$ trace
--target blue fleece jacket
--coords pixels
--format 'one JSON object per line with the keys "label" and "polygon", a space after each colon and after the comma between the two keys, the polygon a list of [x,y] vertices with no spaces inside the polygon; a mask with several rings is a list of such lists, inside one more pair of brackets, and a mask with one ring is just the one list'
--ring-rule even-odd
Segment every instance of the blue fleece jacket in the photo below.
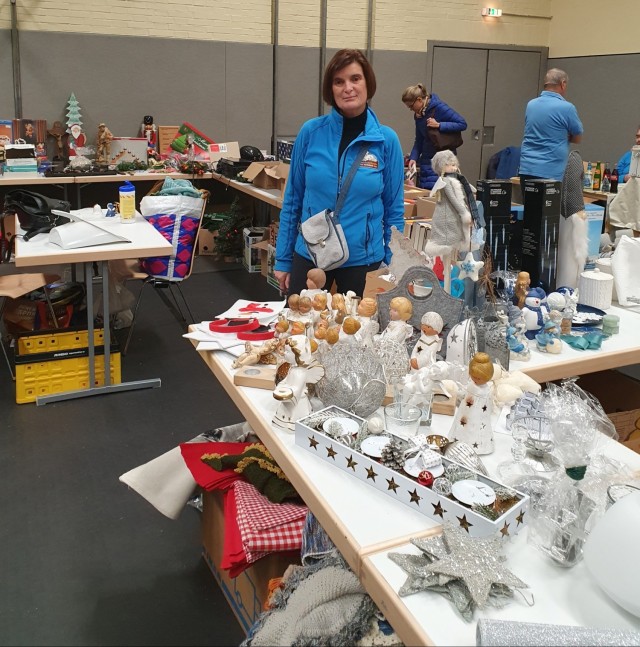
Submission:
{"label": "blue fleece jacket", "polygon": [[363,140],[368,143],[367,151],[355,175],[340,214],[340,219],[349,247],[349,259],[343,267],[369,265],[383,260],[388,264],[391,257],[389,245],[392,225],[402,231],[404,226],[403,155],[398,137],[392,129],[381,124],[369,106],[365,129],[345,150],[338,160],[338,152],[343,126],[343,116],[334,108],[329,114],[309,120],[304,124],[295,140],[288,179],[281,212],[276,248],[275,270],[290,272],[294,250],[306,259],[310,258],[299,230],[299,224],[322,210],[335,208],[340,185],[348,173]]}
{"label": "blue fleece jacket", "polygon": [[437,180],[437,176],[431,167],[431,160],[436,151],[426,133],[427,129],[426,122],[429,117],[433,117],[440,124],[439,131],[444,132],[461,132],[467,129],[466,120],[448,105],[436,94],[431,94],[427,108],[422,116],[415,116],[416,134],[414,145],[409,158],[416,161],[419,169],[419,184],[421,188],[431,189]]}

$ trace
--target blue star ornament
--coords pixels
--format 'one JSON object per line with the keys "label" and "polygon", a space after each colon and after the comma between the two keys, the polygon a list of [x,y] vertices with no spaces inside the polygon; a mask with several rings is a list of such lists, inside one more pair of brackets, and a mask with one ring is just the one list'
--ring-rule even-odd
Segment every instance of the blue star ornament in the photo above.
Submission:
{"label": "blue star ornament", "polygon": [[460,270],[459,275],[459,279],[469,278],[474,282],[478,281],[480,271],[484,266],[484,261],[477,261],[473,258],[473,254],[470,250],[463,260],[455,262],[457,266]]}

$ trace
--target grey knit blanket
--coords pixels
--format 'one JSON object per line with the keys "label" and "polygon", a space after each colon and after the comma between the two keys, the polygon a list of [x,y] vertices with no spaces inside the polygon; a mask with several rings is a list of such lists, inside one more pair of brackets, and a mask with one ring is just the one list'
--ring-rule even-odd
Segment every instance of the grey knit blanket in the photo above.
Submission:
{"label": "grey knit blanket", "polygon": [[242,643],[242,647],[257,646],[329,646],[344,647],[355,644],[370,628],[372,619],[377,610],[372,600],[365,592],[358,579],[336,551],[316,564],[297,568],[286,579],[283,587],[274,594],[271,609],[262,615],[253,627],[247,639]]}

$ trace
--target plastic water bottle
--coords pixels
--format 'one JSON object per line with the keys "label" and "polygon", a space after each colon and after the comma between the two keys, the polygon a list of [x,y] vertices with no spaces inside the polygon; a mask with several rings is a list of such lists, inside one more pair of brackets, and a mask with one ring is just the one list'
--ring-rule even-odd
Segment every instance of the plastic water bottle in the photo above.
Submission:
{"label": "plastic water bottle", "polygon": [[590,161],[587,164],[587,169],[584,175],[584,180],[583,182],[584,188],[589,190],[592,189],[593,183],[592,165]]}
{"label": "plastic water bottle", "polygon": [[127,181],[119,187],[119,203],[121,222],[124,223],[133,223],[135,220],[135,187],[131,182]]}

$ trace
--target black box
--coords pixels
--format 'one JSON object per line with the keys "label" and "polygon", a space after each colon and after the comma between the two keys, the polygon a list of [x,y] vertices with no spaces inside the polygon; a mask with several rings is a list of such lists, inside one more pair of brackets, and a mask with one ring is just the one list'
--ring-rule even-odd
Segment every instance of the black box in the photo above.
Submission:
{"label": "black box", "polygon": [[510,242],[510,224],[512,183],[507,180],[480,180],[477,185],[477,200],[482,203],[486,229],[486,245],[492,260],[492,270],[507,270]]}
{"label": "black box", "polygon": [[561,182],[553,180],[525,180],[524,187],[524,212],[522,236],[522,270],[529,272],[532,287],[540,286],[548,293],[554,290],[556,286],[556,278],[559,224],[560,220],[561,188]]}

